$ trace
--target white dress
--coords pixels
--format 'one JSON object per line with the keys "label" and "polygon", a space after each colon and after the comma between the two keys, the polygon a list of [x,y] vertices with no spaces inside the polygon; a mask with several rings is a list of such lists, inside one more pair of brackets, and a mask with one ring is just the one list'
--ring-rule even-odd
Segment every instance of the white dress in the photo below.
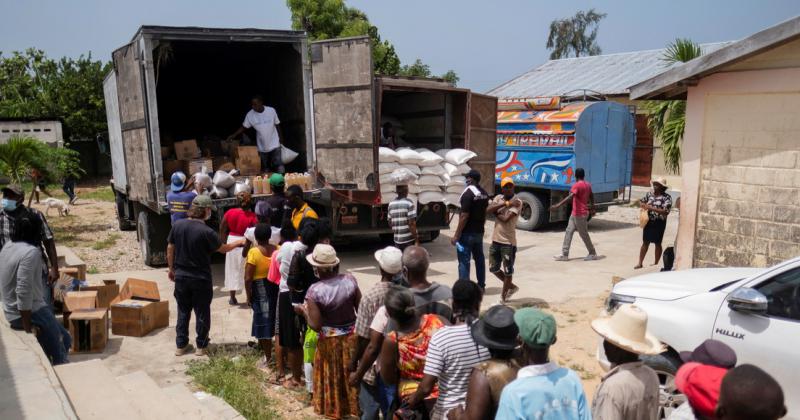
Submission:
{"label": "white dress", "polygon": [[[226,254],[225,269],[225,276],[224,287],[229,291],[234,290],[238,292],[243,290],[244,286],[244,272],[245,258],[243,257],[241,248],[238,248],[231,251]],[[227,243],[230,243],[241,240],[244,236],[229,234],[228,236]]]}

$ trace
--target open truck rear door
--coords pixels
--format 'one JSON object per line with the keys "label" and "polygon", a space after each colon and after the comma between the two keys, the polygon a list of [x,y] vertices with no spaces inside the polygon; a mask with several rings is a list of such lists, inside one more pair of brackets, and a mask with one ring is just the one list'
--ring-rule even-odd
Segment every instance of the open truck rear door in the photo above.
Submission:
{"label": "open truck rear door", "polygon": [[139,42],[135,41],[113,52],[113,63],[117,78],[116,82],[122,150],[125,162],[123,166],[127,183],[129,200],[138,201],[144,203],[157,203],[158,200],[152,187],[152,162],[146,114],[147,98],[144,81],[145,69],[144,61],[149,54],[148,50],[142,48]]}
{"label": "open truck rear door", "polygon": [[469,166],[481,172],[481,180],[480,185],[492,196],[494,192],[496,159],[497,97],[471,93],[468,107],[469,129],[466,142],[466,148],[476,153],[478,156],[469,161]]}
{"label": "open truck rear door", "polygon": [[371,42],[367,36],[341,39],[319,41],[311,43],[311,54],[313,89],[313,106],[316,170],[330,184],[336,189],[371,190],[376,187],[376,172],[377,150],[375,146],[374,81],[372,65]]}

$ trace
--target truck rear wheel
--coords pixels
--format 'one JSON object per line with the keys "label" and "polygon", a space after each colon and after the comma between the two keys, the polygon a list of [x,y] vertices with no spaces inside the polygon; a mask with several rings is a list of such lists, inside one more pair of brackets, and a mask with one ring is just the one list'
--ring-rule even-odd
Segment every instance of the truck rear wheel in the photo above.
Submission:
{"label": "truck rear wheel", "polygon": [[[145,209],[140,211],[137,218],[137,234],[144,263],[149,266],[156,267],[166,265],[166,245],[167,235],[170,229],[169,222],[169,216],[164,217]],[[163,220],[166,220],[166,225]]]}
{"label": "truck rear wheel", "polygon": [[548,221],[549,215],[542,200],[535,195],[528,192],[521,192],[516,195],[523,202],[523,207],[517,220],[516,228],[531,231],[540,227]]}

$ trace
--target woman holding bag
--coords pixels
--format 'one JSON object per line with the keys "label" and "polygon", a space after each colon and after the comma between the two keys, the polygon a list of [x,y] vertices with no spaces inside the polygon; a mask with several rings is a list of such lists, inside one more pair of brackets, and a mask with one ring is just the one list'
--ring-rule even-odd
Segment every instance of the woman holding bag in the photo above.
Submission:
{"label": "woman holding bag", "polygon": [[651,181],[653,191],[647,193],[640,201],[640,206],[642,210],[647,212],[648,221],[643,227],[643,242],[640,249],[639,260],[634,269],[639,269],[643,267],[643,262],[651,243],[655,244],[655,260],[654,265],[658,265],[662,254],[662,241],[666,226],[667,218],[672,206],[672,199],[670,195],[666,193],[668,187],[666,179],[662,178]]}

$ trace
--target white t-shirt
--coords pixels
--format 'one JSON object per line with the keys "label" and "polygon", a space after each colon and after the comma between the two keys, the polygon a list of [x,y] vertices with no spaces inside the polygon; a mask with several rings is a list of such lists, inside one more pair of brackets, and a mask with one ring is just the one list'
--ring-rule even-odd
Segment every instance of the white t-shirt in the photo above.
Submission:
{"label": "white t-shirt", "polygon": [[260,152],[268,152],[280,147],[279,138],[276,126],[281,123],[274,108],[265,106],[263,112],[259,113],[251,109],[246,115],[243,125],[246,128],[254,127],[257,133],[257,147]]}

